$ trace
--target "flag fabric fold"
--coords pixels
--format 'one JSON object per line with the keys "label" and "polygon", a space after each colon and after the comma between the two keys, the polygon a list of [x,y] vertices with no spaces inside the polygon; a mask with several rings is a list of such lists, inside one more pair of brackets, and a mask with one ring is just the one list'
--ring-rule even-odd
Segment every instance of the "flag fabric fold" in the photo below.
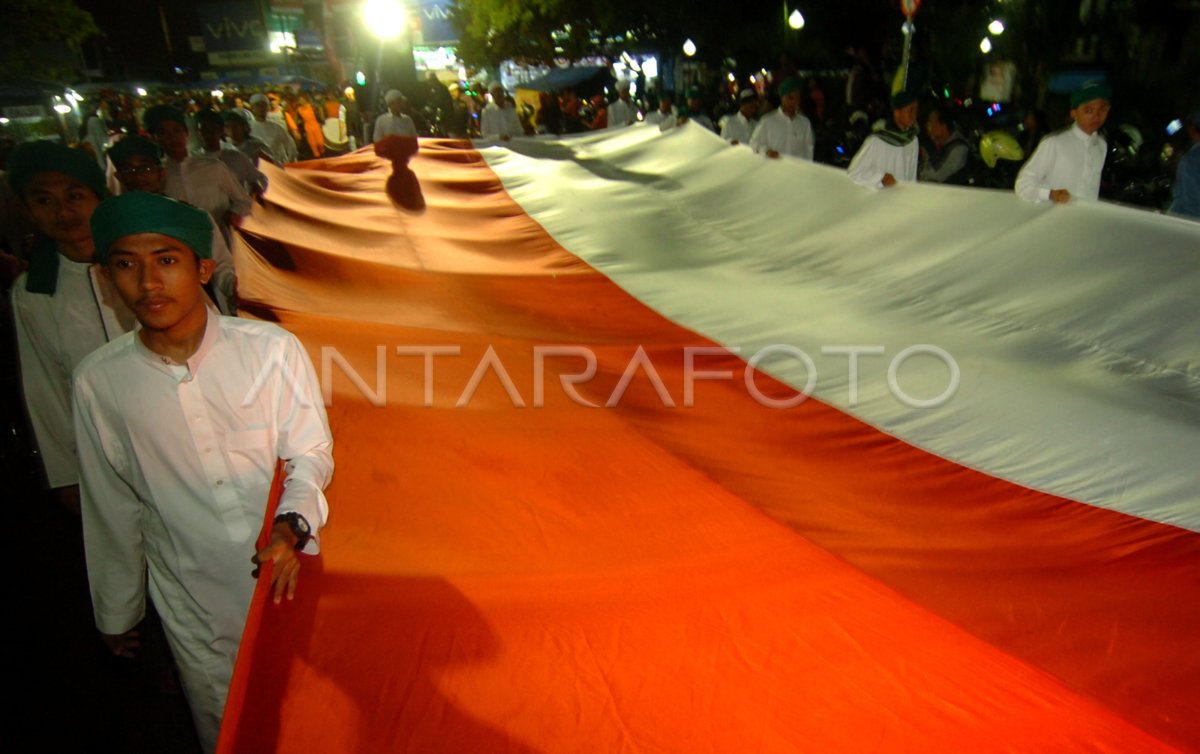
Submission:
{"label": "flag fabric fold", "polygon": [[[672,135],[634,127],[611,135],[476,148],[465,142],[425,140],[411,162],[427,204],[421,213],[396,209],[383,191],[391,166],[366,152],[271,172],[271,201],[242,228],[236,253],[244,315],[275,319],[305,342],[324,386],[338,463],[321,558],[306,563],[294,603],[263,605],[239,657],[220,748],[223,752],[910,751],[1200,751],[1196,588],[1200,581],[1195,451],[1200,448],[1196,382],[1197,233],[1185,224],[1111,207],[1068,207],[1057,217],[998,194],[913,186],[872,195],[820,166],[767,162],[686,128]],[[944,392],[956,365],[959,386],[940,406],[912,407]],[[861,349],[853,402],[847,346]]]}

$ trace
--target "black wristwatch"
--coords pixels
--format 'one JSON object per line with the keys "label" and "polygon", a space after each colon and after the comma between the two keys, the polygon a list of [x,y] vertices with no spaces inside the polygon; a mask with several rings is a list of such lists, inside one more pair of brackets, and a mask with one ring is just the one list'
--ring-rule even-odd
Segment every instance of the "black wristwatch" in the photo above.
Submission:
{"label": "black wristwatch", "polygon": [[288,512],[276,516],[274,520],[274,524],[286,523],[297,540],[294,549],[298,551],[302,550],[313,537],[311,527],[305,518],[297,512]]}

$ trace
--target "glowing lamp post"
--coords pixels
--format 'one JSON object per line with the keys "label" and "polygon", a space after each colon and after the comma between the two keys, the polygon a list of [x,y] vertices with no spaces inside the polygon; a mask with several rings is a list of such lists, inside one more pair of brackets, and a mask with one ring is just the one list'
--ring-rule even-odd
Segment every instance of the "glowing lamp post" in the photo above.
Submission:
{"label": "glowing lamp post", "polygon": [[805,21],[804,17],[800,11],[797,9],[792,11],[788,18],[788,26],[794,30],[801,30],[805,25]]}
{"label": "glowing lamp post", "polygon": [[396,0],[368,0],[363,9],[363,18],[369,30],[382,41],[398,40],[402,34],[407,23],[407,15],[403,6]]}

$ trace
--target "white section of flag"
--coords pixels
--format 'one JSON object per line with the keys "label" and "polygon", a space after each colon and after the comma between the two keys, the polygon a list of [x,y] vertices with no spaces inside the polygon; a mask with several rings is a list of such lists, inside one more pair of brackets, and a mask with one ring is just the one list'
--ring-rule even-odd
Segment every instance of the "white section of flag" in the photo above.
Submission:
{"label": "white section of flag", "polygon": [[[775,344],[800,348],[813,359],[818,375],[816,397],[912,444],[969,467],[1046,492],[1200,532],[1200,224],[1108,204],[1027,205],[1010,193],[919,184],[874,192],[856,186],[838,169],[796,161],[768,161],[692,126],[667,133],[637,126],[614,132],[557,140],[516,140],[480,149],[512,197],[560,243],[652,309],[746,357]],[[940,408],[913,408],[898,399],[887,378],[888,364],[906,348],[933,344],[951,355],[961,371],[959,390]],[[949,387],[949,368],[939,359],[922,354],[902,362],[895,380],[910,398],[933,398]],[[856,405],[851,406],[848,356],[821,350],[847,346],[883,346],[883,356],[860,356]],[[766,359],[759,367],[798,388],[809,380],[800,359]]]}

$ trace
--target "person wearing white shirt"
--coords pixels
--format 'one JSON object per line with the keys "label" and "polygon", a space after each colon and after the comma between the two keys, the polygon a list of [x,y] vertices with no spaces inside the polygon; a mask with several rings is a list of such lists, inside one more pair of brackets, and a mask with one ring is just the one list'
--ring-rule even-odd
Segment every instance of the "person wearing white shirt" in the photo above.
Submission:
{"label": "person wearing white shirt", "polygon": [[407,99],[400,91],[393,89],[386,93],[385,98],[389,111],[379,115],[374,124],[371,136],[373,142],[379,142],[384,138],[391,135],[416,137],[418,134],[412,117],[407,114]]}
{"label": "person wearing white shirt", "polygon": [[146,112],[146,127],[166,156],[163,194],[202,209],[211,215],[229,241],[229,227],[236,224],[252,210],[251,199],[231,171],[219,160],[202,155],[189,154],[186,121],[181,111],[169,105],[159,105]]}
{"label": "person wearing white shirt", "polygon": [[486,138],[491,137],[506,140],[514,136],[524,135],[524,131],[514,105],[508,98],[500,84],[494,84],[491,89],[491,101],[483,110],[481,114],[481,135]]}
{"label": "person wearing white shirt", "polygon": [[696,88],[691,88],[686,95],[686,102],[685,113],[681,113],[680,123],[693,122],[713,132],[717,130],[710,117],[704,112],[703,97],[701,91]]}
{"label": "person wearing white shirt", "polygon": [[857,184],[874,189],[892,187],[898,182],[914,182],[917,178],[919,162],[919,148],[917,123],[919,104],[915,93],[903,90],[892,95],[892,119],[880,130],[868,136],[852,160],[848,169],[848,176]]}
{"label": "person wearing white shirt", "polygon": [[134,317],[96,266],[89,218],[106,193],[105,178],[96,161],[85,153],[47,141],[31,141],[16,147],[9,159],[9,182],[38,233],[28,269],[14,280],[11,299],[23,395],[49,488],[64,507],[79,513],[78,467],[71,412],[71,373],[90,352],[134,328]]}
{"label": "person wearing white shirt", "polygon": [[779,91],[781,102],[779,107],[761,118],[750,139],[750,145],[755,152],[773,158],[788,155],[812,161],[814,153],[815,139],[811,123],[800,111],[801,85],[798,79],[790,78],[781,83]]}
{"label": "person wearing white shirt", "polygon": [[279,164],[279,160],[262,140],[252,135],[251,128],[252,115],[241,109],[235,109],[221,114],[229,140],[225,143],[239,151],[252,161],[253,167],[258,168],[261,159],[265,158],[273,164]]}
{"label": "person wearing white shirt", "polygon": [[1015,187],[1016,193],[1024,200],[1037,203],[1044,202],[1065,203],[1075,199],[1095,201],[1099,199],[1101,176],[1107,153],[1107,142],[1099,132],[1106,120],[1110,109],[1111,89],[1106,83],[1093,81],[1085,84],[1072,94],[1070,115],[1074,121],[1072,126],[1044,138],[1019,172]]}
{"label": "person wearing white shirt", "polygon": [[[114,166],[122,193],[139,190],[162,195],[166,172],[161,163],[161,153],[156,144],[138,135],[127,135],[108,150],[108,157]],[[236,315],[236,273],[232,257],[222,232],[210,216],[212,231],[212,258],[216,266],[211,279],[214,290],[214,302],[221,313],[232,316]]]}
{"label": "person wearing white shirt", "polygon": [[637,106],[632,101],[630,95],[630,81],[622,80],[617,83],[618,98],[607,107],[607,128],[612,129],[624,127],[637,122]]}
{"label": "person wearing white shirt", "polygon": [[673,107],[672,96],[669,92],[662,92],[659,98],[659,104],[657,109],[651,113],[647,114],[645,121],[646,123],[658,125],[660,131],[666,131],[675,128],[678,124],[678,111]]}
{"label": "person wearing white shirt", "polygon": [[246,192],[253,197],[261,196],[267,190],[268,180],[264,174],[256,168],[252,160],[238,149],[224,142],[225,122],[220,114],[212,110],[202,110],[197,114],[196,118],[203,148],[194,153],[214,158],[222,162],[238,180]]}
{"label": "person wearing white shirt", "polygon": [[94,107],[94,111],[87,117],[85,125],[85,136],[84,141],[93,149],[98,165],[103,171],[106,167],[104,153],[108,145],[108,128],[106,120],[108,108],[107,103],[101,99]]}
{"label": "person wearing white shirt", "polygon": [[[133,657],[139,644],[135,627],[144,617],[147,588],[159,612],[203,749],[214,752],[234,662],[256,583],[250,565],[272,563],[270,592],[276,604],[294,596],[303,556],[319,551],[317,534],[329,514],[324,492],[333,472],[332,440],[315,371],[298,339],[273,324],[218,316],[207,308],[201,287],[213,270],[208,254],[209,224],[201,211],[157,194],[134,192],[105,201],[91,217],[99,262],[142,326],[94,352],[77,367],[74,383],[75,426],[80,462],[84,542],[96,624],[113,655]],[[283,488],[267,547],[255,547],[279,459],[283,461]]]}
{"label": "person wearing white shirt", "polygon": [[755,114],[757,113],[758,101],[757,93],[751,89],[744,89],[739,96],[739,112],[727,115],[720,120],[721,137],[732,145],[749,144],[756,123]]}
{"label": "person wearing white shirt", "polygon": [[266,95],[256,92],[250,99],[251,110],[254,118],[250,124],[251,134],[265,143],[276,159],[282,163],[296,162],[298,156],[298,149],[295,141],[290,135],[285,125],[268,118],[270,111],[270,102]]}

